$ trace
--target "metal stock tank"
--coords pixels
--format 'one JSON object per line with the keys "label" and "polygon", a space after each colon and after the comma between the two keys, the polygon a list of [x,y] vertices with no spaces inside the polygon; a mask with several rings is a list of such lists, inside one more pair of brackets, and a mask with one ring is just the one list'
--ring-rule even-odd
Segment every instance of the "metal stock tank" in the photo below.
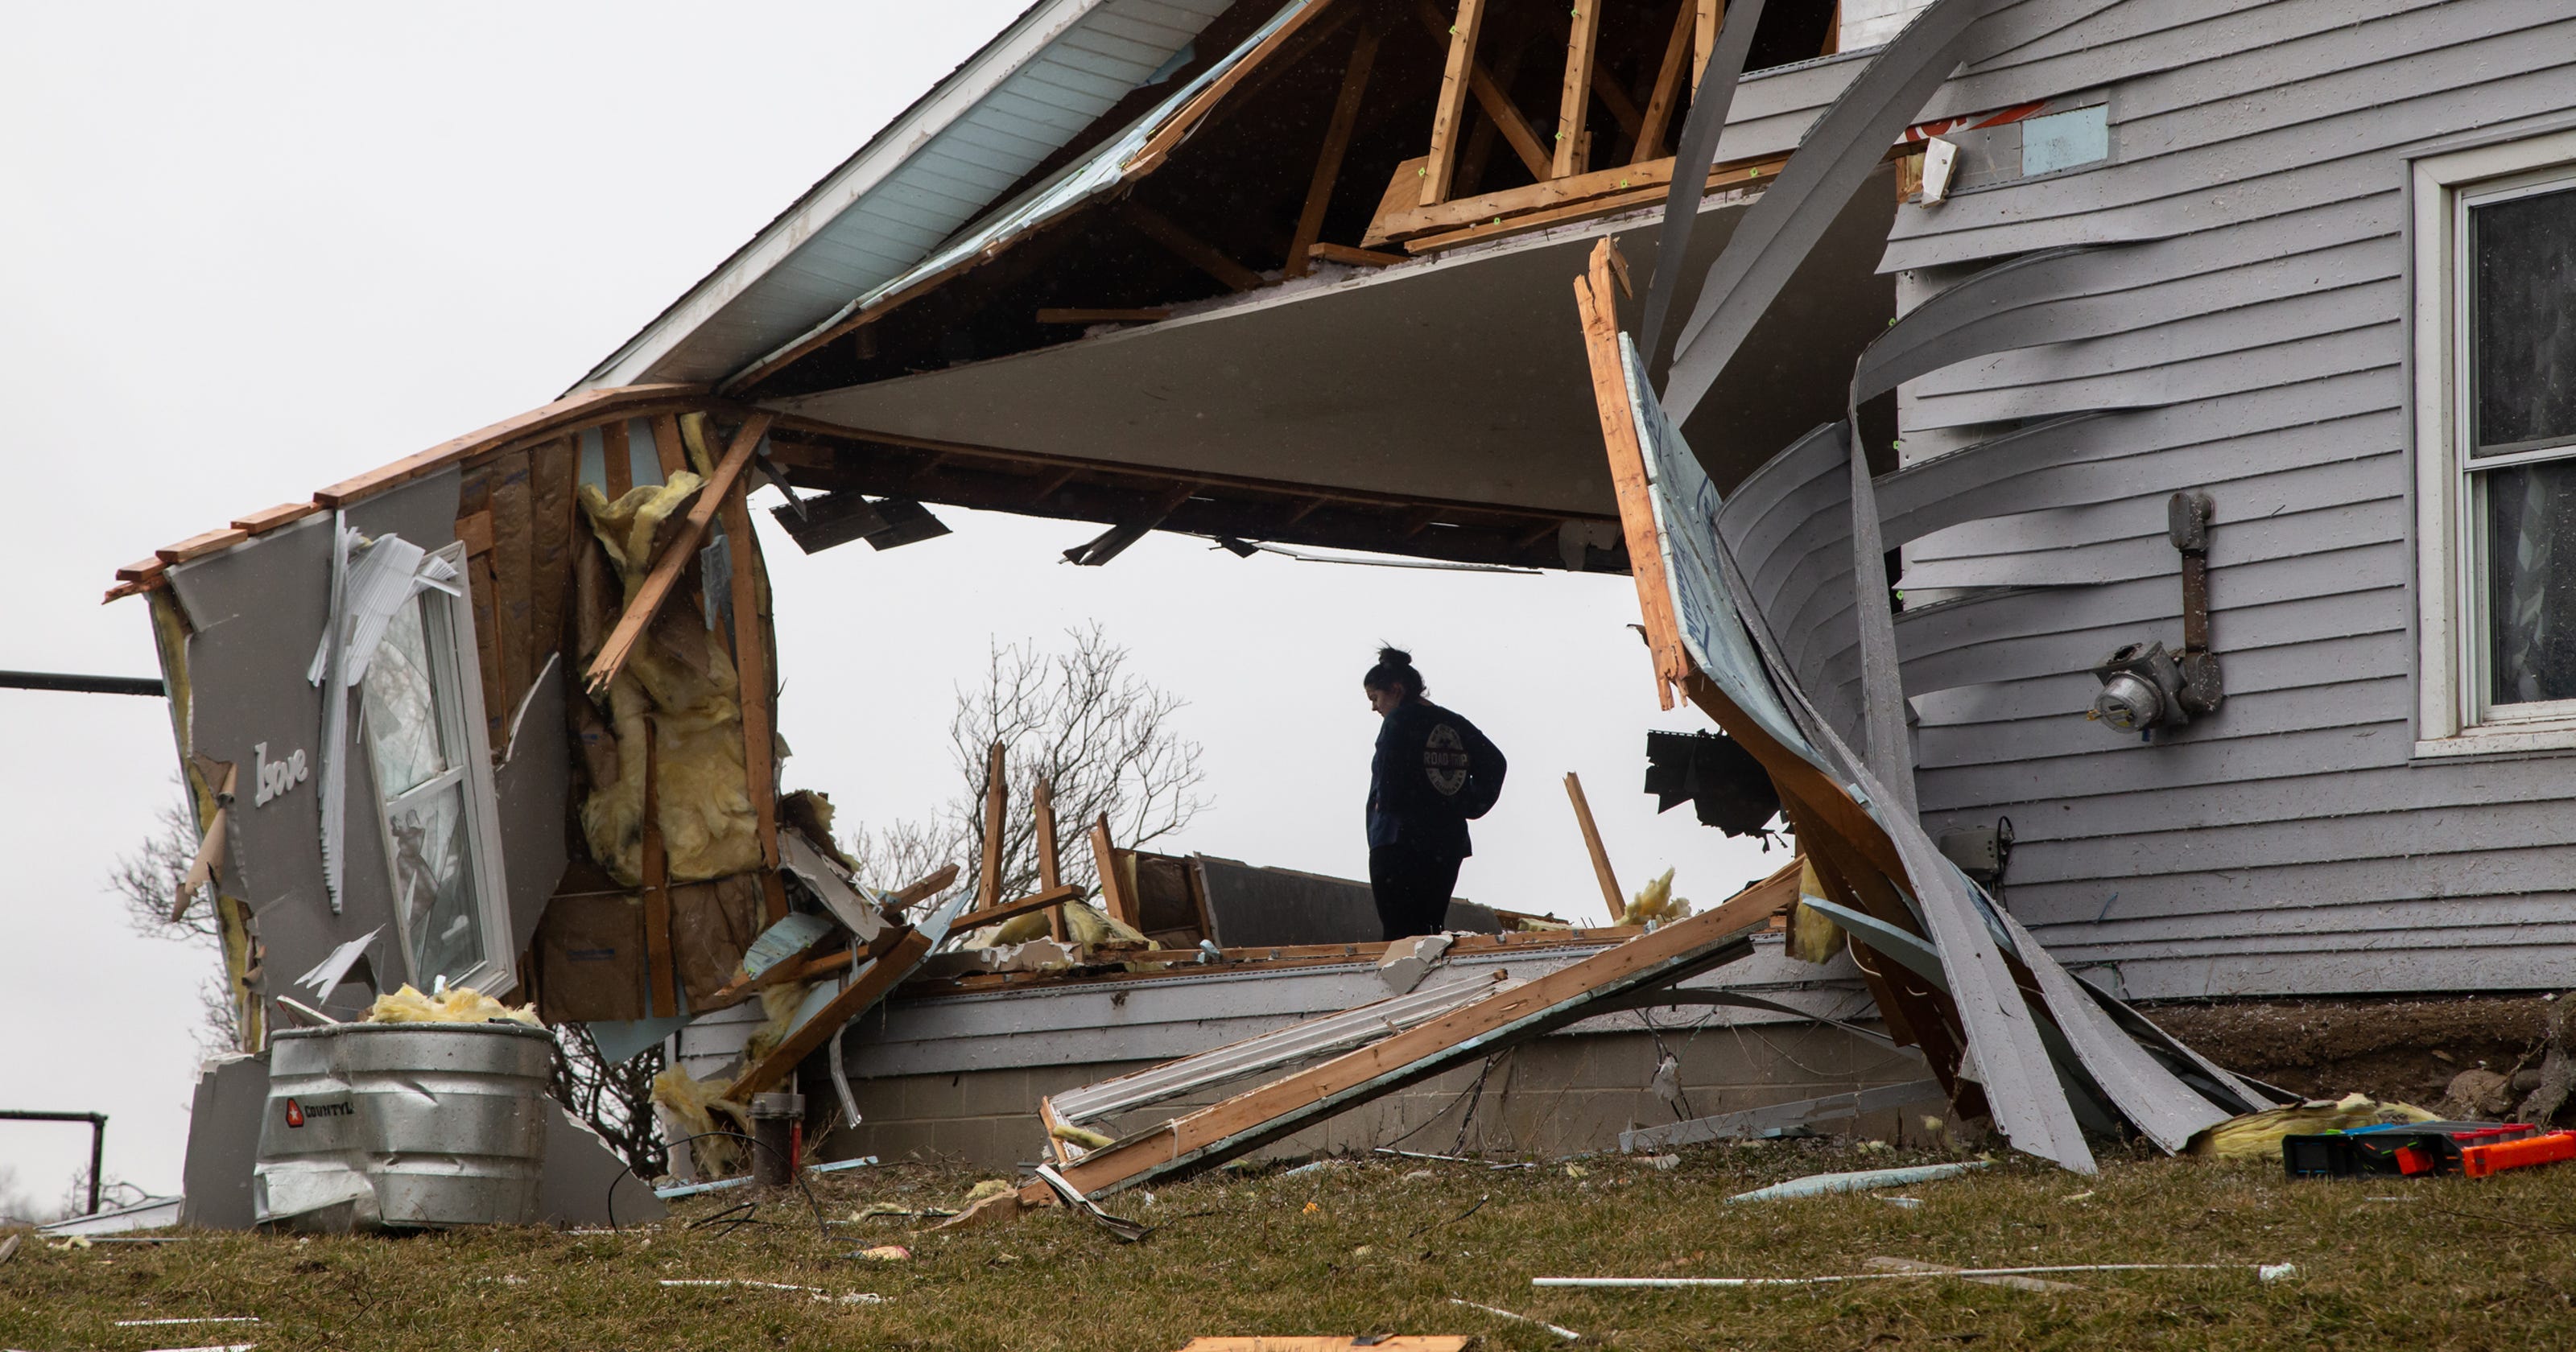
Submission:
{"label": "metal stock tank", "polygon": [[254,1180],[256,1219],[265,1226],[324,1231],[532,1223],[538,1219],[538,1189],[552,1104],[547,1093],[554,1047],[550,1033],[515,1022],[481,1023],[357,1023],[277,1032],[270,1040],[270,1082]]}

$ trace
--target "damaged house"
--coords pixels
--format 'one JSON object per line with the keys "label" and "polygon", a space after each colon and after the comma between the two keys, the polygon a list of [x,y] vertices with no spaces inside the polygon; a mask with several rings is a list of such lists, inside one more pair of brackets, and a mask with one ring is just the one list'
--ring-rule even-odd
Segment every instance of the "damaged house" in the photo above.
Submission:
{"label": "damaged house", "polygon": [[[1525,0],[1042,0],[553,404],[174,545],[118,574],[150,606],[237,1000],[255,1017],[316,968],[322,1002],[439,980],[520,996],[626,1050],[669,1037],[691,1072],[743,1095],[804,1080],[842,1153],[940,1149],[998,1166],[1045,1150],[1085,1195],[1298,1137],[1314,1146],[1378,1145],[1481,1090],[1489,1141],[1580,1149],[1688,1116],[1702,1139],[1949,1103],[2038,1155],[2090,1168],[2083,1132],[2136,1131],[2164,1145],[2274,1098],[2158,1033],[2122,1001],[2482,992],[2556,985],[2570,960],[2576,593],[2553,543],[2576,523],[2576,18],[2541,0],[1673,0],[1572,9]],[[1005,899],[988,867],[890,896],[848,877],[823,802],[779,778],[771,615],[751,494],[804,552],[938,545],[940,507],[1008,511],[1097,526],[1066,558],[1103,567],[1146,532],[1484,566],[1632,573],[1663,697],[1709,710],[1745,783],[1786,815],[1808,865],[1648,935],[1452,911],[1467,936],[1400,975],[1347,884],[1213,860],[1142,855],[1077,822],[1064,835],[1100,863],[1099,924],[1069,888]],[[937,955],[953,934],[1044,913],[1058,961]],[[783,1038],[744,1048],[779,985],[803,990]],[[1675,1022],[1761,1036],[1666,1037]]]}

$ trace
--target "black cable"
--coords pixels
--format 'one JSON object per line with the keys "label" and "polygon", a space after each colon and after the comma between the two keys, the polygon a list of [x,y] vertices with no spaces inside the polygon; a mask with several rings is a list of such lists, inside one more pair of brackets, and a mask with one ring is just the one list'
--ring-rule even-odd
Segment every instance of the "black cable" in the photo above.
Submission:
{"label": "black cable", "polygon": [[[788,1159],[790,1175],[809,1203],[820,1237],[828,1242],[831,1236],[819,1202],[793,1160]],[[775,1147],[743,1133],[726,1131],[712,1131],[692,1135],[672,1144],[671,1149],[686,1147],[701,1139],[724,1137],[747,1142],[774,1155],[783,1153]],[[616,1186],[634,1173],[633,1163],[624,1166],[608,1187],[606,1209],[612,1232],[622,1234],[622,1228],[615,1217],[614,1200]],[[747,1207],[756,1208],[757,1203],[747,1202],[717,1213],[718,1218]],[[746,1216],[737,1224],[749,1222]]]}

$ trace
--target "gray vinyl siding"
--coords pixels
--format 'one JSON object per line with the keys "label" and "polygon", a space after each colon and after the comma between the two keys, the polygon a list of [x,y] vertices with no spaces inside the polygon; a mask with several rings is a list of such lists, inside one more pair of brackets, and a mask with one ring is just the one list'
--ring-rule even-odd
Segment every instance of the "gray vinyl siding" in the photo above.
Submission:
{"label": "gray vinyl siding", "polygon": [[[2108,90],[2113,157],[2089,168],[1966,191],[1939,207],[1904,207],[1883,262],[1909,305],[1992,264],[2033,250],[2108,244],[2086,267],[2083,339],[1974,359],[1911,382],[1899,404],[1909,464],[2054,416],[2114,409],[2067,432],[2072,450],[1922,478],[1931,501],[1881,503],[1942,527],[1908,544],[1898,645],[1916,717],[1920,805],[1934,831],[2010,817],[2017,835],[2004,901],[2056,955],[2134,997],[2487,989],[2567,985],[2576,952],[2576,757],[2415,760],[2407,153],[2462,131],[2552,117],[2576,107],[2576,15],[2563,0],[2130,0],[2069,20],[2065,4],[2029,0],[2007,49],[1950,81],[1932,111],[1962,113]],[[2121,642],[2180,639],[2177,557],[2164,537],[2165,497],[2185,487],[2211,491],[2213,636],[2229,693],[2221,713],[2146,745],[2085,721],[2090,665]],[[1856,700],[1856,663],[1822,651],[1799,664],[1824,676],[1827,709]],[[1812,633],[1849,634],[1849,605],[1820,587],[1805,611]]]}

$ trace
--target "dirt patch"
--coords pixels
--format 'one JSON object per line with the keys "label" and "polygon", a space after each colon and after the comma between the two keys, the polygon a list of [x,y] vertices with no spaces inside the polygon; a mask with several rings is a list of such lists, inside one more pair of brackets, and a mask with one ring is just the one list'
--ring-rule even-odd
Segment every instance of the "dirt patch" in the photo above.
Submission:
{"label": "dirt patch", "polygon": [[2486,1069],[2510,1078],[2516,1099],[2536,1082],[2554,997],[2519,996],[2489,998],[2284,1000],[2162,1005],[2144,1010],[2156,1022],[2220,1065],[2304,1094],[2331,1097],[2355,1091],[2433,1108],[2463,1070]]}

